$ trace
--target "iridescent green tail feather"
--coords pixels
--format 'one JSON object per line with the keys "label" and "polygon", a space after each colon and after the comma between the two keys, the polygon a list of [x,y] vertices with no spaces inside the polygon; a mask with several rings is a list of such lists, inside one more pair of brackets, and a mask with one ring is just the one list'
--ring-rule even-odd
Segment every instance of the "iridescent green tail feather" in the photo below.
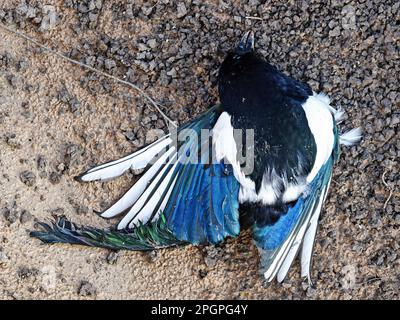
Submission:
{"label": "iridescent green tail feather", "polygon": [[114,250],[119,250],[121,249],[139,251],[144,251],[169,247],[186,245],[187,243],[176,239],[172,233],[167,228],[165,217],[162,213],[157,221],[138,226],[132,230],[104,230],[83,226],[79,226],[69,221],[65,217],[58,218],[49,224],[45,223],[39,223],[43,230],[39,231],[32,231],[30,235],[46,243],[64,243],[77,244],[95,247],[101,247]]}

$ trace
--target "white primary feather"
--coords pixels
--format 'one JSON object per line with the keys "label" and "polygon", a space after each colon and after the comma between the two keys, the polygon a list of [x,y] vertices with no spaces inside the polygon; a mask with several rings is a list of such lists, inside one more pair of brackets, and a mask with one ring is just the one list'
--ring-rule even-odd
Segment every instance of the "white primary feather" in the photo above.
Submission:
{"label": "white primary feather", "polygon": [[[272,262],[269,268],[264,272],[264,276],[270,283],[276,276],[278,282],[282,282],[285,278],[291,265],[297,254],[301,244],[301,273],[302,277],[307,277],[310,283],[310,271],[313,247],[317,229],[318,221],[327,192],[331,181],[322,189],[320,197],[300,226],[293,229],[298,231],[292,232],[272,258]],[[314,137],[317,149],[314,165],[306,180],[309,183],[314,179],[322,167],[331,156],[335,139],[333,129],[333,116],[336,122],[338,122],[343,119],[344,113],[342,109],[337,110],[329,105],[330,101],[326,95],[313,93],[302,106],[305,111],[309,127]],[[340,136],[340,143],[346,145],[353,145],[359,142],[362,136],[361,131],[358,127]],[[306,182],[299,185],[285,184],[286,190],[283,197],[287,202],[306,190]]]}
{"label": "white primary feather", "polygon": [[147,166],[154,156],[161,152],[165,148],[172,143],[172,139],[167,135],[146,147],[130,155],[125,157],[96,167],[89,170],[79,178],[83,181],[105,180],[117,177],[121,175],[126,171],[130,169],[141,169]]}
{"label": "white primary feather", "polygon": [[304,224],[299,231],[293,243],[292,244],[290,249],[283,261],[282,264],[279,269],[277,275],[277,281],[280,283],[284,280],[293,262],[296,256],[306,229],[307,225],[305,224]]}
{"label": "white primary feather", "polygon": [[123,218],[119,223],[117,227],[119,229],[125,229],[132,220],[132,219],[136,218],[136,220],[140,220],[144,223],[145,220],[149,218],[145,214],[141,215],[138,214],[145,204],[153,190],[155,190],[157,187],[161,178],[162,178],[167,169],[171,169],[170,165],[174,164],[174,167],[178,162],[176,161],[177,157],[177,153],[175,152],[168,163],[159,173],[138,199],[129,211]]}
{"label": "white primary feather", "polygon": [[[292,245],[279,270],[277,277],[278,282],[282,282],[285,278],[289,269],[299,250],[300,244],[304,241],[309,240],[305,238],[306,232],[312,224],[313,219],[315,216],[318,222],[318,217],[322,209],[323,201],[324,196],[321,196],[316,207],[314,207],[310,215],[303,224],[298,232],[294,241]],[[311,251],[312,249],[312,243],[311,245]]]}
{"label": "white primary feather", "polygon": [[[332,113],[335,110],[329,104],[329,98],[325,95],[319,95],[315,94],[310,96],[302,106],[305,112],[309,127],[314,137],[317,149],[315,161],[312,170],[306,179],[306,183],[310,183],[314,179],[322,167],[331,156],[334,144],[333,120]],[[321,211],[323,202],[323,197],[321,197],[316,207],[312,210],[299,227],[296,232],[292,232],[276,253],[273,261],[269,268],[265,271],[264,276],[268,282],[272,281],[276,275],[279,282],[283,281],[299,249],[301,243],[312,218],[316,213]],[[289,199],[292,194],[300,190],[293,189],[285,196]],[[340,118],[341,114],[337,114],[337,117]],[[285,184],[286,188],[289,185]]]}
{"label": "white primary feather", "polygon": [[[164,194],[167,190],[168,197],[167,198],[167,194],[163,199],[162,204],[167,200],[173,187],[176,181],[175,178],[172,184],[168,190],[167,189],[170,183],[171,178],[175,171],[175,169],[179,161],[176,161],[169,171],[165,178],[162,181],[155,190],[151,197],[147,199],[147,203],[142,207],[138,213],[132,220],[129,224],[127,228],[133,228],[137,226],[139,222],[143,223],[143,224],[147,223],[155,211],[157,205]],[[161,208],[159,208],[157,214],[160,212]]]}
{"label": "white primary feather", "polygon": [[355,145],[360,142],[360,141],[362,138],[362,132],[361,128],[355,128],[340,135],[339,140],[340,144],[342,144],[346,146],[350,146]]}
{"label": "white primary feather", "polygon": [[308,281],[311,286],[312,283],[310,274],[312,258],[313,249],[316,235],[319,217],[322,210],[322,206],[325,201],[328,194],[328,192],[331,182],[332,178],[331,176],[327,185],[323,191],[325,193],[322,199],[321,206],[320,210],[316,210],[311,218],[310,225],[308,228],[304,237],[301,253],[301,277],[307,277]]}
{"label": "white primary feather", "polygon": [[[310,221],[315,214],[319,215],[321,211],[324,200],[324,196],[321,196],[318,203],[315,205],[313,207],[307,216],[299,227],[295,226],[293,230],[299,230],[296,232],[292,231],[292,232],[284,242],[275,254],[274,260],[269,267],[264,273],[264,276],[267,282],[271,282],[277,275],[278,282],[282,282],[286,276],[289,269],[299,249],[299,247],[302,242],[305,233],[310,223]],[[327,187],[325,187],[322,192],[322,194],[326,194]]]}
{"label": "white primary feather", "polygon": [[311,275],[310,277],[311,263],[313,250],[317,229],[320,212],[315,212],[311,219],[310,224],[305,234],[302,246],[301,253],[301,259],[300,257],[301,265],[301,277],[303,278],[307,277],[309,284],[311,284]]}
{"label": "white primary feather", "polygon": [[166,151],[143,175],[118,201],[113,205],[102,213],[101,216],[105,218],[110,218],[114,217],[132,206],[142,194],[145,190],[149,183],[160,169],[162,165],[164,165],[169,156],[175,151],[175,147],[172,147]]}
{"label": "white primary feather", "polygon": [[178,175],[176,175],[176,176],[172,183],[161,204],[159,209],[154,216],[152,220],[152,222],[157,221],[159,216],[162,213],[165,208],[167,204],[172,192],[178,178]]}
{"label": "white primary feather", "polygon": [[264,272],[264,277],[267,281],[268,283],[272,281],[275,277],[279,270],[280,266],[281,266],[283,261],[282,261],[286,256],[287,253],[290,249],[290,247],[294,240],[294,235],[293,233],[288,236],[288,237],[276,253],[272,262],[268,269]]}
{"label": "white primary feather", "polygon": [[[295,231],[297,226],[295,226],[293,230],[286,239],[278,250],[274,255],[274,258],[272,262],[268,268],[264,273],[264,276],[268,283],[272,281],[274,279],[285,260],[293,244],[296,240],[297,233]],[[305,220],[307,221],[310,219],[308,218]]]}

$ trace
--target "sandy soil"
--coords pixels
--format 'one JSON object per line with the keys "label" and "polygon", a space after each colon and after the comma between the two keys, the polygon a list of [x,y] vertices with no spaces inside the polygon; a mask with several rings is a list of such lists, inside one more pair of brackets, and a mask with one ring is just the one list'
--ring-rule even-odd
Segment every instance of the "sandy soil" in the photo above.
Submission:
{"label": "sandy soil", "polygon": [[[105,227],[113,225],[116,221],[105,221],[95,215],[92,210],[106,208],[129,188],[136,179],[131,173],[112,182],[83,184],[74,181],[72,177],[95,164],[120,157],[136,150],[166,128],[162,118],[134,91],[48,54],[0,28],[0,299],[173,299],[201,298],[210,299],[389,299],[398,299],[400,286],[399,233],[400,216],[398,159],[400,152],[398,128],[400,116],[399,105],[399,3],[395,1],[344,1],[319,2],[275,1],[264,4],[253,0],[247,2],[199,1],[174,2],[162,1],[78,1],[49,1],[45,2],[4,0],[0,5],[0,21],[74,58],[137,84],[159,101],[169,116],[182,123],[217,101],[215,83],[218,66],[227,50],[233,46],[242,32],[251,27],[255,30],[258,50],[280,69],[296,78],[310,83],[315,91],[324,91],[348,113],[342,129],[362,125],[365,135],[362,145],[344,150],[321,219],[315,248],[313,275],[317,285],[313,289],[300,279],[298,267],[294,267],[285,283],[264,288],[258,273],[258,255],[248,232],[217,247],[190,247],[147,253],[121,252],[67,245],[43,245],[28,235],[37,221],[50,219],[52,215],[64,215],[75,222]],[[246,16],[259,16],[264,20],[245,19]]]}

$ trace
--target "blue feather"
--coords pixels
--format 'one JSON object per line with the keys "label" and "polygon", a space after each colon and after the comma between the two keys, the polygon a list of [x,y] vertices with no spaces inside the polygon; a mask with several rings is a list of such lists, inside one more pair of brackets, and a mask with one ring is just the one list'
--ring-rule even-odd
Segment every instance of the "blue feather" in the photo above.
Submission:
{"label": "blue feather", "polygon": [[[203,148],[207,142],[202,140],[197,146],[189,139],[184,145],[184,152],[188,158],[189,162],[177,164],[178,177],[167,204],[164,210],[168,227],[177,239],[187,241],[193,244],[197,244],[209,242],[214,244],[220,242],[227,236],[237,236],[240,232],[238,204],[239,183],[234,176],[232,168],[222,163],[203,164],[210,158],[210,148]],[[217,113],[207,113],[196,122],[192,122],[188,127],[196,131],[200,138],[201,129],[212,127],[217,119]],[[198,163],[191,161],[199,159],[203,160]]]}
{"label": "blue feather", "polygon": [[302,212],[301,208],[304,200],[300,198],[296,203],[296,205],[288,210],[288,212],[283,216],[273,225],[269,225],[261,228],[255,227],[255,239],[258,246],[266,250],[272,250],[278,247],[285,240],[296,223],[299,217]]}

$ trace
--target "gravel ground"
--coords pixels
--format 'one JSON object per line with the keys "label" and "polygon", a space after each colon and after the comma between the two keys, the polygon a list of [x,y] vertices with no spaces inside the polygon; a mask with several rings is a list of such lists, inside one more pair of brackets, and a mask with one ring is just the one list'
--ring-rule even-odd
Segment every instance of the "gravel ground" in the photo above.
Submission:
{"label": "gravel ground", "polygon": [[3,0],[0,5],[0,21],[78,60],[139,85],[163,105],[163,110],[173,119],[181,123],[216,103],[216,74],[226,51],[234,45],[243,31],[252,28],[256,34],[256,48],[281,70],[298,79],[308,82],[315,91],[323,91],[330,95],[334,105],[343,107],[348,115],[341,129],[361,126],[365,133],[362,145],[344,150],[322,215],[316,243],[313,274],[317,286],[313,289],[300,279],[298,267],[294,268],[285,283],[264,288],[258,273],[258,256],[249,234],[245,232],[237,239],[230,239],[218,247],[191,247],[147,253],[120,252],[66,245],[46,246],[28,236],[36,221],[63,214],[75,222],[107,227],[116,221],[105,221],[93,214],[93,210],[105,208],[126,191],[136,178],[130,174],[108,183],[79,184],[71,178],[92,165],[123,156],[135,150],[167,129],[162,119],[135,91],[48,54],[0,28],[0,299],[57,298],[90,299],[142,298],[269,299],[398,299],[400,287],[399,227],[400,223],[399,176],[399,73],[400,2],[396,1],[278,1],[180,1],[101,1],[21,1]]}

